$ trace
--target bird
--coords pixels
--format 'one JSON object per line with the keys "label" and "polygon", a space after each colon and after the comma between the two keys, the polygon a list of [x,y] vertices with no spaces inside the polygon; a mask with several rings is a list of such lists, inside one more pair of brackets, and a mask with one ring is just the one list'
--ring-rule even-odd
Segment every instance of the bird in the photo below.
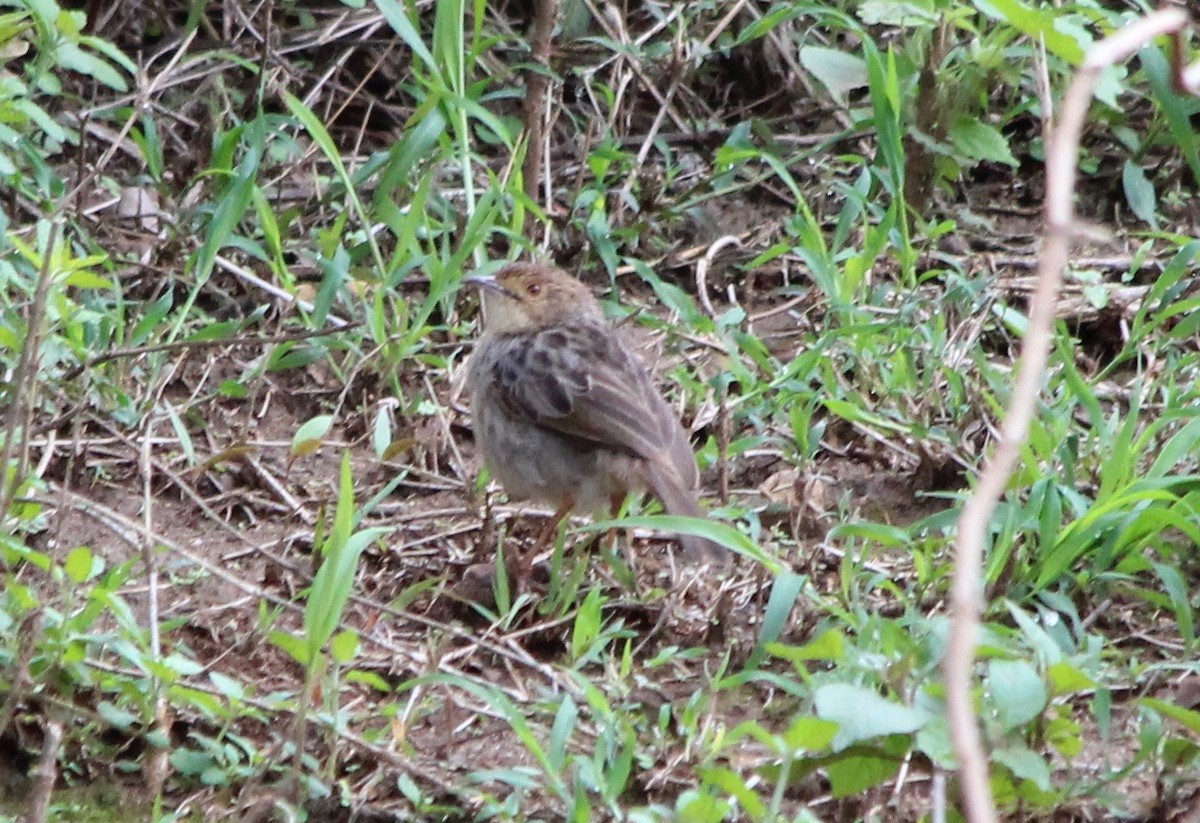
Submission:
{"label": "bird", "polygon": [[[541,538],[547,541],[570,512],[617,514],[629,493],[647,491],[657,496],[668,514],[706,517],[697,497],[699,474],[692,447],[680,421],[655,386],[647,366],[605,317],[599,302],[584,283],[560,269],[540,263],[515,262],[503,266],[493,275],[470,275],[462,281],[481,290],[484,309],[483,328],[469,360],[467,379],[474,435],[490,473],[513,499],[526,499],[554,506],[555,512]],[[691,535],[678,535],[684,560],[726,567],[732,558],[728,549],[714,541]]]}

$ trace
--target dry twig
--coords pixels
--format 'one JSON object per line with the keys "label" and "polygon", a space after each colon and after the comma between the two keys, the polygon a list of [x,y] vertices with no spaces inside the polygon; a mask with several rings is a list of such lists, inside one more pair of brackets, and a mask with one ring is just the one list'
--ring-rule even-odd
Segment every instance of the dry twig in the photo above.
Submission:
{"label": "dry twig", "polygon": [[558,0],[536,0],[533,4],[533,20],[530,40],[531,60],[537,67],[525,71],[526,92],[523,104],[523,115],[526,138],[526,151],[522,170],[524,189],[527,196],[536,203],[541,180],[541,170],[544,154],[544,122],[545,100],[549,87],[549,56],[553,32],[558,16]]}
{"label": "dry twig", "polygon": [[970,823],[993,823],[997,818],[988,778],[988,760],[982,745],[971,699],[971,669],[982,606],[981,567],[986,531],[993,511],[1018,460],[1031,423],[1053,337],[1056,299],[1072,241],[1081,230],[1075,220],[1073,201],[1080,136],[1096,83],[1102,70],[1129,55],[1149,39],[1171,32],[1178,38],[1190,19],[1183,11],[1168,8],[1149,15],[1097,44],[1090,52],[1065,97],[1046,163],[1045,242],[1039,265],[1038,284],[1030,305],[1030,316],[1014,390],[997,446],[960,518],[951,599],[953,618],[944,670],[948,714],[959,768],[964,809]]}

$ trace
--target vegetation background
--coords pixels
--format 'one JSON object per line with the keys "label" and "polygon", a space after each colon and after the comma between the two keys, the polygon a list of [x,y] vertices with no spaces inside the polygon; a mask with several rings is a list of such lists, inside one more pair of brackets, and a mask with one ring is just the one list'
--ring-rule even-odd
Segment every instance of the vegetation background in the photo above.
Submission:
{"label": "vegetation background", "polygon": [[[0,574],[0,819],[117,820],[405,820],[958,820],[941,676],[953,526],[1007,403],[1040,234],[1043,144],[1060,95],[1090,44],[1150,9],[1140,0],[937,0],[521,2],[90,2],[75,10],[50,0],[0,1],[0,399]],[[1197,267],[1200,102],[1173,91],[1165,42],[1104,75],[1081,156],[1078,209],[1091,226],[1067,274],[1050,373],[1021,467],[991,525],[978,699],[995,792],[1005,815],[1018,820],[1194,820],[1200,812],[1200,698],[1195,627],[1200,529]],[[457,289],[463,274],[519,256],[552,260],[589,281],[641,347],[695,438],[713,521],[695,526],[741,552],[738,570],[719,579],[676,566],[650,502],[632,501],[616,551],[582,520],[561,536],[531,591],[515,592],[490,562],[538,533],[538,519],[489,485],[474,453],[459,383],[478,311]],[[545,62],[529,48],[551,9]]]}

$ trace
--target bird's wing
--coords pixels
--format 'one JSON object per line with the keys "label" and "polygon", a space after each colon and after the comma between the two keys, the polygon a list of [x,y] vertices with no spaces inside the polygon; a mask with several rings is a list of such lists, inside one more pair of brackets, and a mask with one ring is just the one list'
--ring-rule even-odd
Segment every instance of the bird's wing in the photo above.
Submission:
{"label": "bird's wing", "polygon": [[694,487],[698,479],[695,461],[688,439],[672,410],[661,397],[641,360],[625,348],[623,339],[602,325],[583,324],[570,327],[552,327],[530,334],[495,341],[505,347],[493,361],[492,385],[503,404],[513,413],[523,415],[541,427],[594,446],[619,451],[672,467],[685,487]]}

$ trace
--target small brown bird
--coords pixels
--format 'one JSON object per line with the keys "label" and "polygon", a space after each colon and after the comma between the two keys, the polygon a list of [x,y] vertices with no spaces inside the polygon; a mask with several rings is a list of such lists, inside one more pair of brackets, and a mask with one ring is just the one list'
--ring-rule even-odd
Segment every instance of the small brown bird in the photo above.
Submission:
{"label": "small brown bird", "polygon": [[[492,277],[474,275],[463,280],[484,290],[485,325],[470,361],[468,385],[471,394],[474,431],[489,470],[511,496],[547,503],[556,507],[554,527],[571,511],[616,513],[629,492],[648,490],[658,496],[669,514],[705,517],[695,494],[700,479],[692,450],[682,426],[653,384],[648,369],[604,317],[600,305],[585,284],[558,269],[538,264],[512,263]],[[728,564],[731,553],[717,543],[693,536],[679,535],[688,561]]]}

